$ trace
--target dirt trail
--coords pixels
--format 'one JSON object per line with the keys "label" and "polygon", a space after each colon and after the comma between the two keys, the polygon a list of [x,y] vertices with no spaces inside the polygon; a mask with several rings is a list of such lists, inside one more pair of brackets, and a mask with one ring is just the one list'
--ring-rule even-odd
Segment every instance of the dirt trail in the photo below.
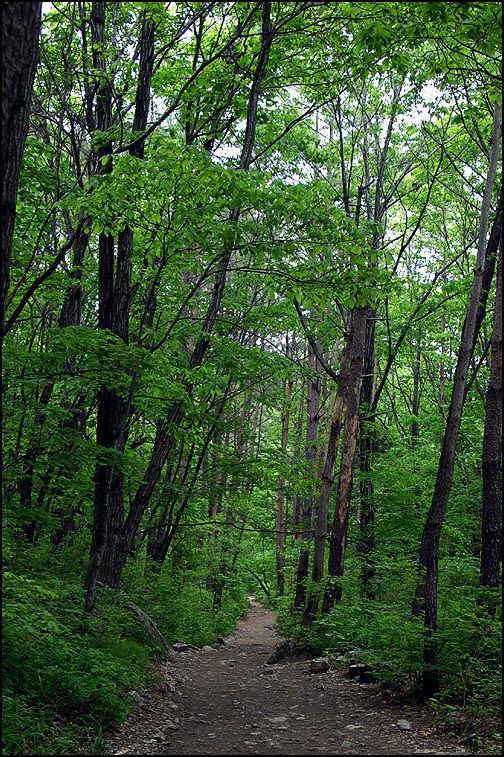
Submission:
{"label": "dirt trail", "polygon": [[274,615],[252,599],[249,612],[239,623],[234,634],[218,649],[179,652],[175,661],[158,667],[163,680],[142,692],[134,714],[119,731],[109,736],[106,742],[106,754],[169,755],[358,755],[469,754],[459,742],[435,727],[431,713],[426,708],[391,705],[386,694],[370,684],[357,683],[335,668],[320,674],[310,674],[310,660],[287,659],[275,665],[265,664],[279,638],[274,628]]}

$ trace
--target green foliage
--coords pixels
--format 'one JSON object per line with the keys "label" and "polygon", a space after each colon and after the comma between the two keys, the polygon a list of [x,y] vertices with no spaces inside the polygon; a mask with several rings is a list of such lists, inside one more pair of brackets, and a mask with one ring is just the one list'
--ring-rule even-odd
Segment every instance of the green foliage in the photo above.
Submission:
{"label": "green foliage", "polygon": [[377,681],[383,685],[395,688],[405,687],[411,689],[415,687],[422,664],[421,654],[423,629],[416,619],[412,618],[406,609],[401,611],[395,606],[372,601],[367,601],[360,606],[350,603],[342,603],[328,615],[315,622],[312,630],[307,638],[308,643],[318,648],[330,656],[341,656],[358,649],[359,661],[369,664]]}
{"label": "green foliage", "polygon": [[[122,692],[139,684],[143,677],[147,660],[147,650],[127,646],[116,637],[121,631],[112,614],[106,623],[83,623],[81,619],[81,591],[74,583],[52,575],[38,575],[36,581],[23,574],[6,570],[3,577],[3,617],[2,629],[4,694],[7,707],[3,712],[5,753],[20,754],[31,748],[41,749],[40,754],[71,753],[77,740],[89,729],[123,719],[129,710]],[[23,728],[16,726],[19,713],[23,713]]]}
{"label": "green foliage", "polygon": [[180,639],[197,646],[215,643],[217,637],[229,634],[248,606],[243,584],[235,578],[228,579],[221,606],[214,610],[211,595],[205,588],[205,576],[200,572],[164,570],[159,578],[148,569],[140,574],[138,566],[129,567],[120,594],[104,589],[100,590],[95,613],[82,616],[82,593],[78,566],[69,554],[60,561],[45,548],[26,550],[24,559],[16,544],[7,540],[4,546],[2,629],[3,713],[3,746],[5,754],[22,754],[34,749],[38,754],[73,754],[78,745],[91,733],[99,735],[101,730],[124,719],[130,710],[127,693],[148,679],[151,660],[162,653],[158,643],[124,606],[131,600],[155,620],[168,643]]}
{"label": "green foliage", "polygon": [[[502,686],[502,625],[498,614],[493,618],[487,614],[485,601],[468,612],[468,601],[463,602],[464,594],[470,594],[474,601],[480,592],[465,590],[452,593],[446,599],[446,612],[439,634],[441,665],[443,676],[443,685],[439,693],[432,698],[432,706],[449,725],[456,734],[473,738],[476,746],[486,743],[489,753],[499,749],[498,742],[500,738]],[[501,598],[495,590],[492,597],[487,595],[486,600],[493,601],[495,607],[501,608]]]}
{"label": "green foliage", "polygon": [[[91,4],[54,3],[44,14],[32,112],[19,183],[6,318],[21,308],[3,342],[4,692],[4,747],[8,753],[71,753],[87,729],[96,733],[127,715],[125,692],[141,682],[161,647],[125,607],[131,600],[155,620],[166,639],[203,646],[230,632],[247,606],[247,590],[272,607],[285,634],[305,639],[315,649],[338,657],[358,648],[381,684],[414,691],[422,671],[423,630],[411,615],[421,534],[431,499],[443,435],[441,372],[448,408],[458,345],[471,282],[494,99],[500,95],[501,10],[498,3],[272,3],[272,45],[259,92],[254,129],[246,117],[260,56],[261,3],[106,3],[105,42],[92,48]],[[306,387],[318,374],[306,361],[307,332],[337,375],[351,308],[368,305],[373,322],[376,377],[380,381],[390,367],[377,407],[360,407],[374,444],[371,471],[355,471],[341,604],[307,631],[291,606],[301,539],[292,540],[294,503],[316,492],[336,384],[320,372],[319,471],[308,477],[305,462]],[[496,712],[500,606],[491,591],[478,589],[481,540],[481,457],[490,321],[487,316],[476,349],[460,433],[452,492],[440,544],[438,643],[443,690],[434,702],[441,711],[462,706],[469,724]],[[174,443],[143,515],[118,591],[99,586],[93,615],[82,617],[82,586],[87,567],[97,466],[109,466],[123,485],[114,529],[125,523],[162,429]],[[155,24],[153,74],[148,122],[158,124],[145,140],[143,158],[130,154],[138,82],[143,14]],[[281,486],[285,505],[284,596],[276,596],[276,510]],[[123,419],[110,418],[111,446],[96,445],[97,422],[111,396],[126,407]],[[164,521],[178,525],[163,564],[146,562],[147,540],[163,536]],[[374,522],[363,533],[360,486],[374,485]],[[111,128],[96,130],[101,84],[111,93]],[[123,330],[101,328],[104,309],[123,304]],[[249,170],[241,168],[245,134],[255,136]],[[132,231],[133,245],[119,261],[120,238],[126,227]],[[81,217],[86,216],[85,232],[68,250],[65,246]],[[113,288],[125,268],[132,277],[124,292]],[[362,590],[364,562],[372,569],[367,597]],[[110,261],[102,246],[104,233],[111,236]],[[495,623],[483,614],[487,606],[496,609]],[[98,159],[95,150],[107,147],[113,154]],[[96,52],[103,56],[105,72],[95,66]],[[370,535],[375,547],[362,552]],[[207,350],[200,361],[194,345]]]}

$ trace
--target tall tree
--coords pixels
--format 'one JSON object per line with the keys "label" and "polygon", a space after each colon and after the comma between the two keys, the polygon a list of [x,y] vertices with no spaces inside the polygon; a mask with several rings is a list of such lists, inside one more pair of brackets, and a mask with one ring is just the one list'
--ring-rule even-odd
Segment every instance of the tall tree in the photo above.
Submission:
{"label": "tall tree", "polygon": [[313,531],[313,509],[315,496],[317,473],[317,459],[318,455],[321,378],[320,368],[313,347],[308,345],[308,366],[310,370],[310,376],[308,380],[306,412],[305,458],[306,466],[305,470],[306,490],[303,495],[300,512],[299,527],[301,536],[296,578],[296,591],[294,603],[295,607],[301,609],[305,602],[307,594],[307,581],[309,573],[309,563],[311,543]]}
{"label": "tall tree", "polygon": [[[280,470],[278,481],[277,508],[276,528],[277,532],[276,537],[276,559],[277,589],[279,596],[283,596],[285,589],[285,575],[284,577],[285,563],[286,533],[287,524],[285,491],[286,477],[284,471]],[[290,378],[285,381],[285,399],[282,407],[281,422],[281,442],[282,462],[286,457],[289,433],[293,381]],[[289,333],[286,336],[286,356],[289,357],[294,352],[294,346],[290,344]]]}
{"label": "tall tree", "polygon": [[497,102],[494,107],[492,132],[489,156],[489,162],[479,222],[477,253],[473,282],[459,349],[450,405],[432,500],[424,528],[420,550],[420,573],[413,606],[413,614],[423,617],[425,627],[424,650],[424,666],[422,678],[422,690],[427,697],[438,691],[439,683],[437,631],[438,567],[440,537],[452,484],[457,442],[464,402],[467,373],[475,346],[479,326],[478,317],[482,292],[482,285],[486,259],[493,253],[488,248],[487,235],[492,196],[497,169],[500,144],[501,108]]}
{"label": "tall tree", "polygon": [[343,426],[343,418],[347,400],[348,378],[350,368],[349,359],[351,347],[350,340],[353,331],[349,328],[344,342],[336,396],[332,416],[330,420],[328,437],[317,504],[314,537],[312,572],[312,584],[306,605],[304,609],[302,621],[304,625],[310,625],[316,616],[320,601],[321,586],[325,573],[326,544],[328,540],[328,523],[330,499],[335,475],[337,455],[340,437]]}
{"label": "tall tree", "polygon": [[[129,511],[120,531],[120,537],[109,551],[107,558],[114,576],[114,586],[118,586],[125,562],[132,548],[136,534],[162,470],[175,444],[175,431],[180,425],[184,417],[184,407],[182,401],[176,401],[170,408],[164,421],[158,427],[151,457],[143,478],[132,500]],[[264,2],[261,9],[260,45],[250,90],[245,131],[238,170],[248,171],[251,164],[255,139],[258,104],[273,39],[271,20],[271,3]],[[234,249],[234,229],[240,215],[240,208],[234,207],[229,214],[229,230],[220,259],[202,329],[189,361],[189,370],[193,371],[202,364],[210,344],[209,338],[215,327],[226,286],[226,282]],[[100,547],[92,550],[86,582],[87,590],[86,611],[93,610],[94,595],[99,568],[104,555],[107,541],[107,524],[104,516],[95,528]],[[188,383],[187,392],[191,395],[192,387]]]}
{"label": "tall tree", "polygon": [[[501,544],[501,493],[502,417],[502,233],[501,233],[497,266],[493,326],[491,341],[491,358],[490,375],[486,394],[482,460],[482,475],[483,479],[481,545],[480,584],[484,587],[497,588],[499,584],[499,564],[502,559]],[[495,614],[495,603],[490,601],[489,606],[491,614]]]}
{"label": "tall tree", "polygon": [[3,335],[6,304],[9,290],[11,258],[20,170],[29,124],[33,88],[38,58],[38,43],[41,25],[42,2],[32,2],[24,4],[17,2],[7,2],[2,5],[1,15],[2,35],[2,137],[2,271],[2,311],[1,326]]}
{"label": "tall tree", "polygon": [[[90,587],[95,583],[95,576],[106,585],[117,588],[120,578],[116,571],[113,556],[116,544],[120,537],[124,516],[123,489],[123,475],[116,461],[99,462],[96,469],[93,537],[90,561],[92,572],[88,579]],[[129,341],[130,322],[132,262],[134,239],[133,229],[127,223],[117,235],[117,254],[114,261],[113,239],[103,232],[100,236],[100,300],[101,328],[108,329],[127,345]],[[98,398],[97,421],[97,442],[112,454],[123,453],[127,442],[129,418],[131,414],[131,401],[108,387],[102,387]],[[154,56],[154,26],[144,10],[141,19],[139,69],[134,107],[135,111],[132,127],[133,133],[141,132],[147,127]],[[104,4],[98,4],[98,9],[92,15],[94,34],[93,49],[99,51],[103,41]],[[109,108],[111,104],[111,84],[105,80],[98,94],[98,106],[103,99]],[[105,132],[110,126],[110,113],[106,118],[99,107],[97,115],[97,129]],[[144,155],[144,141],[131,146],[129,153],[133,159],[142,160]],[[95,52],[97,70],[104,70],[104,58]],[[100,12],[100,26],[97,16]],[[99,159],[105,157],[99,153]]]}
{"label": "tall tree", "polygon": [[[343,444],[335,509],[331,531],[328,564],[328,579],[339,579],[343,577],[350,503],[355,463],[359,414],[359,396],[365,345],[366,323],[366,307],[359,307],[354,310],[352,321],[352,334],[348,357],[349,369],[346,381],[346,411],[343,432]],[[341,598],[341,584],[334,582],[327,585],[323,600],[323,612],[327,613]]]}

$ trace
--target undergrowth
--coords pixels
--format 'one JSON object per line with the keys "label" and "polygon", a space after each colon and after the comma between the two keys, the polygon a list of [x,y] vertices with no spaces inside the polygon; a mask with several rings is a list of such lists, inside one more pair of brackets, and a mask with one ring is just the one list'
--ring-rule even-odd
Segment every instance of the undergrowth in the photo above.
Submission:
{"label": "undergrowth", "polygon": [[168,563],[156,577],[138,561],[127,567],[120,592],[99,588],[94,613],[83,615],[82,568],[74,560],[73,551],[56,554],[47,546],[31,547],[23,553],[18,544],[11,552],[7,543],[4,547],[2,630],[2,730],[3,754],[75,754],[83,743],[95,739],[95,750],[99,750],[104,729],[124,721],[130,710],[128,692],[144,685],[151,675],[153,662],[163,654],[160,646],[125,606],[132,601],[154,620],[169,644],[179,639],[196,646],[215,643],[217,636],[230,633],[248,603],[245,590],[236,580],[224,589],[219,609],[214,608],[212,595],[205,589],[204,577],[196,572],[176,571]]}
{"label": "undergrowth", "polygon": [[[499,753],[501,740],[500,732],[502,696],[501,620],[497,597],[483,596],[489,591],[465,585],[454,590],[440,591],[438,636],[440,691],[428,701],[446,728],[461,738],[468,749],[486,749],[488,754]],[[423,662],[423,626],[419,619],[412,616],[410,606],[405,603],[398,604],[394,595],[383,595],[378,599],[365,598],[353,590],[350,576],[343,579],[343,599],[328,615],[320,616],[308,627],[301,623],[301,613],[293,611],[293,597],[288,595],[276,600],[277,623],[282,634],[299,642],[319,654],[340,660],[343,668],[353,662],[363,663],[369,666],[376,684],[391,691],[398,700],[419,701]],[[493,603],[496,610],[494,618],[484,608]],[[466,612],[472,603],[473,612]]]}

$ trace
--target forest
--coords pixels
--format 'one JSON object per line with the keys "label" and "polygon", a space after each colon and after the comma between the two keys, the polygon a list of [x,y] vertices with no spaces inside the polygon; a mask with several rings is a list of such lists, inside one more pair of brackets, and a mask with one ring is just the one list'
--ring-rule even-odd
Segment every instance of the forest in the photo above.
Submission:
{"label": "forest", "polygon": [[2,256],[3,754],[71,754],[91,734],[101,755],[103,730],[129,715],[128,691],[149,678],[150,665],[164,650],[130,609],[147,613],[169,645],[179,640],[200,648],[231,632],[248,607],[248,592],[274,611],[281,634],[333,658],[357,648],[380,686],[428,703],[460,733],[475,733],[491,752],[499,742],[501,695],[501,532],[502,342],[501,4],[497,2],[6,2],[2,4]]}

